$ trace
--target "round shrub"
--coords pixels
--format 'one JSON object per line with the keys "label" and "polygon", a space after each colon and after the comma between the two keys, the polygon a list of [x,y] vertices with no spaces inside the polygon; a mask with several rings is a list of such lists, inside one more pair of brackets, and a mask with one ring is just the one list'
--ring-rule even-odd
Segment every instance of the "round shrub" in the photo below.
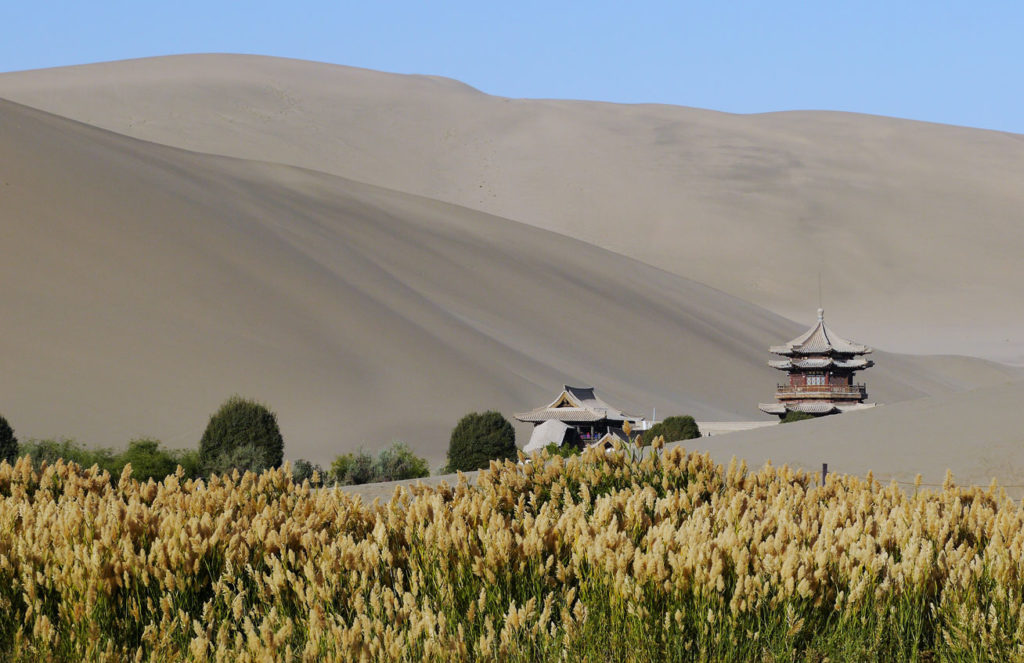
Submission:
{"label": "round shrub", "polygon": [[356,453],[349,453],[338,456],[332,463],[331,472],[337,482],[343,485],[360,485],[377,481],[377,472],[373,457],[361,449]]}
{"label": "round shrub", "polygon": [[486,468],[491,460],[515,459],[517,455],[514,430],[510,422],[497,411],[488,411],[481,414],[475,412],[465,415],[458,423],[451,433],[448,455],[448,472],[469,471]]}
{"label": "round shrub", "polygon": [[650,429],[643,433],[642,442],[645,446],[650,444],[657,436],[663,436],[666,442],[694,439],[701,437],[699,429],[693,417],[688,415],[681,416],[671,416],[656,424]]}
{"label": "round shrub", "polygon": [[395,481],[427,477],[430,473],[428,465],[426,460],[415,455],[409,447],[402,442],[396,441],[390,447],[383,450],[379,453],[376,463],[376,470],[379,481]]}
{"label": "round shrub", "polygon": [[6,419],[0,415],[0,462],[4,461],[13,464],[19,453],[19,446],[13,430]]}
{"label": "round shrub", "polygon": [[205,475],[228,472],[235,469],[259,472],[266,469],[280,467],[283,461],[283,440],[278,425],[276,415],[265,405],[233,395],[212,415],[200,442],[199,457],[200,466]]}

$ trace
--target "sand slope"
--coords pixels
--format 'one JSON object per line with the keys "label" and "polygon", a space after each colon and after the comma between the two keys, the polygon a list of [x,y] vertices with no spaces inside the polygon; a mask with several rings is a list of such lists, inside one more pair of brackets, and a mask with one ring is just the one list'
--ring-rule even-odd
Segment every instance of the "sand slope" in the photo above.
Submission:
{"label": "sand slope", "polygon": [[866,343],[915,352],[956,352],[1024,363],[1024,308],[1010,304],[1024,297],[1024,270],[1019,259],[1024,245],[1024,136],[844,113],[802,112],[741,116],[680,107],[511,99],[488,96],[454,81],[421,76],[402,76],[316,63],[249,56],[197,55],[159,58],[0,75],[0,96],[130,135],[196,150],[298,165],[466,206],[567,234],[707,284],[793,318],[814,315],[820,271],[831,322],[842,331]]}
{"label": "sand slope", "polygon": [[[1024,413],[1019,404],[1024,398],[1024,382],[1012,381],[953,395],[929,397],[845,415],[668,444],[666,448],[679,447],[709,454],[725,468],[733,459],[746,460],[750,471],[769,463],[808,470],[820,477],[823,462],[828,464],[828,472],[866,477],[869,471],[885,485],[894,480],[905,491],[914,492],[916,475],[921,474],[921,490],[940,490],[949,469],[956,485],[988,487],[994,478],[1012,499],[1024,498]],[[460,478],[455,473],[414,480],[341,487],[368,500],[389,500],[398,485],[457,483]],[[478,472],[464,474],[471,484],[476,482]]]}
{"label": "sand slope", "polygon": [[[765,366],[766,346],[794,336],[803,326],[705,286],[579,241],[479,212],[294,167],[208,156],[146,143],[7,102],[0,102],[0,283],[0,368],[0,408],[21,437],[71,435],[91,444],[120,445],[135,435],[154,435],[177,447],[195,445],[210,413],[234,391],[264,400],[278,411],[289,456],[325,461],[342,451],[404,439],[436,465],[442,459],[451,427],[466,411],[493,408],[508,413],[544,403],[564,381],[597,385],[608,400],[628,409],[687,412],[704,419],[753,419],[757,401],[770,397],[777,374]],[[889,402],[998,382],[1017,372],[972,358],[879,355],[868,380],[873,397]]]}
{"label": "sand slope", "polygon": [[751,467],[758,467],[769,460],[776,465],[788,464],[820,472],[822,463],[826,461],[831,471],[865,476],[869,470],[884,483],[895,480],[911,491],[918,472],[925,484],[942,484],[947,468],[954,473],[954,481],[961,485],[987,485],[995,477],[1017,500],[1024,495],[1024,410],[1019,406],[1024,399],[1024,382],[1016,381],[991,386],[960,394],[920,399],[845,415],[685,442],[686,448],[709,451],[717,461],[726,464],[734,456],[745,459]]}

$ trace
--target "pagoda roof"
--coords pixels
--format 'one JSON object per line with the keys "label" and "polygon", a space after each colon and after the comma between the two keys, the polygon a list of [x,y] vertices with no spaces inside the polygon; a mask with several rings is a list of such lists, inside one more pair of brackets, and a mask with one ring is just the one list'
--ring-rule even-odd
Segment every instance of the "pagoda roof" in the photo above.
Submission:
{"label": "pagoda roof", "polygon": [[812,401],[810,402],[796,402],[759,404],[759,409],[768,414],[784,415],[788,411],[794,411],[817,415],[860,410],[875,407],[876,403],[834,403],[826,401],[818,402]]}
{"label": "pagoda roof", "polygon": [[518,421],[534,423],[551,420],[586,423],[605,420],[616,421],[641,421],[642,417],[631,415],[611,406],[595,395],[593,387],[575,387],[564,385],[563,390],[555,400],[546,405],[527,412],[513,414]]}
{"label": "pagoda roof", "polygon": [[824,310],[819,308],[817,323],[806,332],[785,344],[780,346],[771,346],[769,349],[772,353],[785,356],[802,355],[821,355],[836,354],[857,355],[871,353],[872,349],[867,346],[855,343],[841,337],[829,328],[824,322]]}
{"label": "pagoda roof", "polygon": [[873,361],[861,358],[844,359],[835,359],[831,357],[806,357],[793,359],[773,360],[769,361],[767,365],[780,370],[805,369],[822,369],[832,367],[843,369],[859,369],[868,368],[874,365]]}

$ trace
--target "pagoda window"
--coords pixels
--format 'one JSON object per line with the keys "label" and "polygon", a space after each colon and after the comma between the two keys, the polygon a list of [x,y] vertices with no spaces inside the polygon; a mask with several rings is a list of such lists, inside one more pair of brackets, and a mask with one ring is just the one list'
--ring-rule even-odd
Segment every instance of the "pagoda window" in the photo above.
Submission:
{"label": "pagoda window", "polygon": [[822,374],[808,374],[806,378],[806,384],[809,386],[822,386],[826,385],[826,376]]}

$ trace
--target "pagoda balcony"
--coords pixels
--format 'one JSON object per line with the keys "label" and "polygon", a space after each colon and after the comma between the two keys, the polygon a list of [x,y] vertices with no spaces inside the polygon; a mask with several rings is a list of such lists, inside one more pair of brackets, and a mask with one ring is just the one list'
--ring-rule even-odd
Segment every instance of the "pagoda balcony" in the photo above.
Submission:
{"label": "pagoda balcony", "polygon": [[863,399],[867,397],[866,384],[842,385],[814,385],[796,386],[788,384],[777,384],[776,394],[777,400],[783,400],[800,398],[813,399],[840,399],[844,400],[855,399]]}

